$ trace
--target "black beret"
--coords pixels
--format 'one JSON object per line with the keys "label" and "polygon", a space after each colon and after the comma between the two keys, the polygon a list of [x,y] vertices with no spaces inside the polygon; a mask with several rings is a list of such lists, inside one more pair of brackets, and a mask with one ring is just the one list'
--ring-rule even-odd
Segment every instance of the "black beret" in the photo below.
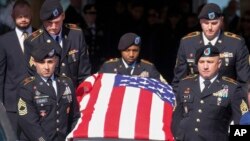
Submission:
{"label": "black beret", "polygon": [[197,64],[199,59],[201,58],[199,57],[210,57],[219,56],[220,53],[218,49],[217,48],[217,47],[211,45],[207,45],[205,46],[204,46],[200,48],[196,51],[195,58],[195,63]]}
{"label": "black beret", "polygon": [[125,50],[132,45],[136,45],[140,47],[141,45],[141,37],[134,33],[127,33],[123,35],[120,39],[118,46],[118,50],[123,51],[121,50]]}
{"label": "black beret", "polygon": [[202,9],[199,15],[198,16],[199,19],[204,19],[213,20],[218,18],[222,16],[222,12],[220,8],[217,4],[211,3],[207,4],[202,8]]}
{"label": "black beret", "polygon": [[48,58],[52,57],[56,55],[54,47],[55,48],[57,45],[55,43],[51,42],[46,42],[40,45],[36,46],[35,46],[32,48],[31,55],[34,59],[36,61],[41,61],[47,58]]}
{"label": "black beret", "polygon": [[63,13],[63,9],[62,5],[61,5],[59,0],[45,0],[42,6],[41,5],[40,15],[40,19],[43,21],[48,20],[52,20],[56,18],[62,14]]}

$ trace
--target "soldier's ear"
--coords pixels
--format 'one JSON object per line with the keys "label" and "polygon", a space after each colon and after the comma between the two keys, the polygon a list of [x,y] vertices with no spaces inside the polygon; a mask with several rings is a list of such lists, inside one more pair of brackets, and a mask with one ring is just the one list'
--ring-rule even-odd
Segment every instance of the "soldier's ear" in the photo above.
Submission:
{"label": "soldier's ear", "polygon": [[222,63],[222,60],[220,58],[218,62],[219,63],[218,66],[218,68],[220,68]]}
{"label": "soldier's ear", "polygon": [[61,14],[63,21],[65,18],[65,13],[63,11],[62,16]]}
{"label": "soldier's ear", "polygon": [[36,68],[37,63],[34,59],[33,62],[33,64]]}

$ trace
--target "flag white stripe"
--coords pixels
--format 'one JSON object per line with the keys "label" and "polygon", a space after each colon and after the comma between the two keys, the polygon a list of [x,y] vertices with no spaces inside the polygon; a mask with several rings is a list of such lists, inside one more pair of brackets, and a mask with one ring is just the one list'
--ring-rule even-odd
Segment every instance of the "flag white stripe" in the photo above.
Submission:
{"label": "flag white stripe", "polygon": [[110,95],[111,95],[114,82],[114,78],[112,78],[116,75],[106,74],[108,75],[103,75],[102,79],[102,83],[106,83],[102,85],[106,86],[105,87],[101,87],[99,93],[97,100],[94,107],[95,109],[92,115],[92,118],[89,124],[88,132],[88,136],[91,137],[104,137],[104,128],[105,118],[108,106],[109,101],[110,99]]}
{"label": "flag white stripe", "polygon": [[80,109],[79,110],[81,111],[85,109],[86,109],[86,107],[89,101],[90,96],[89,92],[88,94],[86,94],[80,102]]}
{"label": "flag white stripe", "polygon": [[149,138],[150,139],[154,139],[161,140],[165,138],[165,135],[162,129],[163,129],[163,112],[159,112],[162,111],[164,111],[164,102],[155,94],[153,94],[152,101],[151,111],[150,115]]}
{"label": "flag white stripe", "polygon": [[140,89],[131,87],[126,87],[124,98],[123,100],[121,112],[119,124],[119,138],[129,138],[133,139],[134,138],[135,124],[136,117],[137,111],[138,101],[139,97]]}

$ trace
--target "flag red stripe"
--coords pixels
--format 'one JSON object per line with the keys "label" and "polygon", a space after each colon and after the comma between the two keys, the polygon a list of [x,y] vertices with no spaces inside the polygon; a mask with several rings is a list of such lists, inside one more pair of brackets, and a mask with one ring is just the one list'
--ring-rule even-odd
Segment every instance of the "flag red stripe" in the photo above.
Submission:
{"label": "flag red stripe", "polygon": [[113,137],[118,138],[119,136],[119,126],[121,111],[123,100],[125,92],[126,87],[119,87],[117,88],[113,88],[110,98],[109,105],[106,114],[104,128],[104,137]]}
{"label": "flag red stripe", "polygon": [[164,125],[163,129],[165,134],[165,140],[172,141],[173,141],[173,136],[171,130],[172,114],[173,108],[169,103],[165,102],[164,107],[164,112],[163,119]]}
{"label": "flag red stripe", "polygon": [[82,121],[78,127],[74,132],[73,135],[76,137],[80,138],[84,138],[88,137],[88,129],[89,123],[92,117],[92,113],[94,112],[94,106],[97,100],[99,91],[101,87],[102,84],[101,83],[102,75],[99,76],[101,77],[97,79],[94,85],[93,84],[94,89],[92,89],[90,93],[90,97],[88,103],[86,107],[83,111],[80,111],[82,115],[81,120],[82,118]]}
{"label": "flag red stripe", "polygon": [[135,131],[135,139],[149,139],[150,118],[149,114],[150,115],[152,100],[152,93],[147,90],[141,89],[138,103],[137,112],[136,120]]}

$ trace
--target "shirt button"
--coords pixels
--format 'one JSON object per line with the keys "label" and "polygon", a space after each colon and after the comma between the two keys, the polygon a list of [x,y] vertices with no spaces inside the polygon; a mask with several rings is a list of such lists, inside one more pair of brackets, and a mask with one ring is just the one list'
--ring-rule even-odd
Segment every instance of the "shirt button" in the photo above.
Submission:
{"label": "shirt button", "polygon": [[59,111],[56,111],[57,114],[59,114]]}
{"label": "shirt button", "polygon": [[195,128],[195,131],[198,132],[199,131],[198,128]]}
{"label": "shirt button", "polygon": [[199,102],[202,104],[205,102],[202,100]]}
{"label": "shirt button", "polygon": [[66,76],[66,74],[64,73],[61,74],[64,76]]}
{"label": "shirt button", "polygon": [[66,66],[65,65],[65,63],[62,63],[62,67]]}
{"label": "shirt button", "polygon": [[59,131],[59,128],[56,128],[57,131]]}
{"label": "shirt button", "polygon": [[60,122],[57,118],[56,122],[59,123]]}
{"label": "shirt button", "polygon": [[200,113],[202,113],[202,110],[200,109],[197,111]]}
{"label": "shirt button", "polygon": [[198,118],[195,120],[198,122],[200,122],[200,119]]}

